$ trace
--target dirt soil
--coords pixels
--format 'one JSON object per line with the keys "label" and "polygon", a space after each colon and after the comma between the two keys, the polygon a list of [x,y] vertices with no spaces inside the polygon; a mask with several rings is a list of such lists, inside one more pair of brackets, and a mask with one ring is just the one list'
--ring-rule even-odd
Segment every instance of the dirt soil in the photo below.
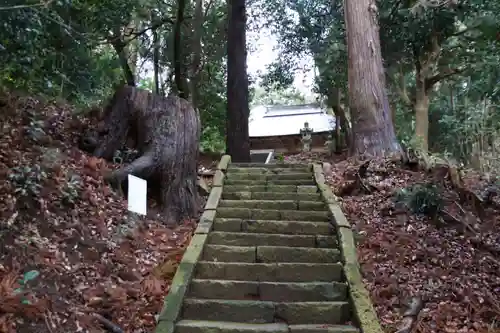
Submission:
{"label": "dirt soil", "polygon": [[[497,198],[495,204],[486,207],[482,219],[478,219],[474,208],[462,206],[463,211],[455,204],[460,201],[457,193],[449,185],[440,187],[445,209],[455,216],[463,215],[457,220],[468,222],[468,228],[460,223],[436,224],[426,217],[413,214],[397,205],[393,198],[396,191],[414,184],[430,182],[439,183],[431,172],[413,171],[398,162],[382,161],[370,161],[364,183],[373,186],[371,194],[359,189],[340,198],[343,210],[358,236],[358,253],[363,275],[380,319],[386,332],[395,332],[401,324],[402,316],[411,297],[419,297],[425,302],[414,332],[428,333],[435,332],[459,332],[500,333],[500,210]],[[326,177],[334,192],[340,194],[354,180],[360,164],[337,157],[333,158],[319,154],[300,154],[286,157],[287,162],[320,160],[330,162],[332,166]],[[484,175],[468,171],[463,176],[464,184],[476,194],[481,193],[487,185]]]}
{"label": "dirt soil", "polygon": [[129,215],[125,199],[110,189],[103,180],[103,173],[118,166],[87,155],[78,149],[77,140],[86,122],[74,115],[74,109],[63,103],[43,101],[38,98],[10,95],[0,96],[0,255],[0,332],[37,332],[41,333],[94,332],[152,332],[172,277],[196,226],[196,221],[185,221],[174,230],[163,225],[152,204],[148,216],[140,218]]}

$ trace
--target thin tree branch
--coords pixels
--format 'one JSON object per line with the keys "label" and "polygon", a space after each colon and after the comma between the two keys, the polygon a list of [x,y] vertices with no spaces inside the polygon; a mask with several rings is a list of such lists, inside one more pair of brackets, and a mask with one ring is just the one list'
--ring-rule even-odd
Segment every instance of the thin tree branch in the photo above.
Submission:
{"label": "thin tree branch", "polygon": [[[169,17],[165,17],[152,24],[152,25],[148,27],[138,31],[133,31],[135,30],[131,29],[122,35],[124,36],[116,35],[108,38],[105,43],[114,43],[123,38],[127,38],[126,44],[127,44],[143,35],[149,31],[158,29],[162,26],[167,23],[174,24],[174,21]],[[129,39],[128,38],[128,37],[133,37]]]}
{"label": "thin tree branch", "polygon": [[413,104],[412,100],[409,95],[407,90],[406,83],[404,75],[403,67],[401,64],[399,67],[399,83],[397,79],[395,83],[396,89],[402,100],[407,106],[413,107],[414,102]]}
{"label": "thin tree branch", "polygon": [[431,89],[433,86],[435,84],[456,74],[464,73],[463,72],[467,69],[463,68],[456,68],[454,69],[448,69],[441,72],[431,77],[425,79],[425,85],[426,89]]}
{"label": "thin tree branch", "polygon": [[12,10],[16,10],[28,8],[41,7],[47,6],[54,0],[48,0],[50,1],[43,2],[43,1],[39,3],[26,5],[17,5],[5,7],[0,7],[0,11]]}

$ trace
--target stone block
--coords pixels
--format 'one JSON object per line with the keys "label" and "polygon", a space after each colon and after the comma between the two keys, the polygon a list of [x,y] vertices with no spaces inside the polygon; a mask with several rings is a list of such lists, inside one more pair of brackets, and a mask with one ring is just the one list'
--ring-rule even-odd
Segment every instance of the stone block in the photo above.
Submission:
{"label": "stone block", "polygon": [[231,161],[231,156],[229,155],[223,155],[217,167],[217,170],[220,170],[224,172],[227,170],[229,165]]}
{"label": "stone block", "polygon": [[168,295],[165,298],[164,302],[158,321],[175,322],[178,318],[181,310],[184,297],[188,286],[192,278],[196,264],[203,250],[204,245],[207,239],[207,235],[200,234],[194,235],[189,245],[184,254],[171,284]]}
{"label": "stone block", "polygon": [[203,254],[203,260],[221,262],[243,262],[252,263],[256,262],[256,250],[254,246],[233,246],[214,244],[206,245]]}
{"label": "stone block", "polygon": [[208,210],[204,211],[201,217],[197,227],[195,231],[195,234],[206,234],[210,232],[213,226],[213,223],[215,219],[216,213],[216,211],[212,210]]}
{"label": "stone block", "polygon": [[219,204],[219,202],[222,196],[222,187],[213,187],[208,198],[205,206],[205,210],[216,210]]}
{"label": "stone block", "polygon": [[285,262],[291,263],[295,262],[300,263],[335,263],[340,261],[340,251],[336,249],[318,248],[294,247],[272,246],[257,246],[257,261],[262,263]]}

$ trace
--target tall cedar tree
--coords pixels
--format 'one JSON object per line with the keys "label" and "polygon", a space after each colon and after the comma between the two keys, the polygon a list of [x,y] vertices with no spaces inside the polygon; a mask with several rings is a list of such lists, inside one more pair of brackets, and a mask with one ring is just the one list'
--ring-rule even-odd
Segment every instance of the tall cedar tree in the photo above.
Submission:
{"label": "tall cedar tree", "polygon": [[246,38],[246,9],[245,0],[228,0],[228,41],[227,45],[228,49],[227,64],[227,108],[226,141],[227,153],[231,155],[234,162],[250,162],[250,150],[248,120],[249,116],[249,85],[246,64],[247,57]]}
{"label": "tall cedar tree", "polygon": [[350,148],[350,155],[384,156],[393,153],[399,153],[400,146],[395,136],[388,97],[385,88],[385,76],[381,54],[376,0],[345,0],[345,16],[347,35],[348,61],[349,104],[352,117],[352,134]]}

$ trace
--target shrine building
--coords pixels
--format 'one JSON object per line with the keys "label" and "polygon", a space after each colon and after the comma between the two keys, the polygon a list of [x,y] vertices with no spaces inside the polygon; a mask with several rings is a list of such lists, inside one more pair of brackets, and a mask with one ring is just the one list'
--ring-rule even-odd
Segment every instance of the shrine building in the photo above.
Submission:
{"label": "shrine building", "polygon": [[[302,139],[304,133],[310,132],[311,138],[311,151],[326,151],[325,143],[335,126],[335,117],[327,113],[325,109],[321,108],[319,104],[303,104],[305,105],[277,106],[259,106],[254,108],[250,111],[249,124],[250,148],[253,154],[273,151],[276,153],[301,153],[303,146]],[[305,130],[305,123],[308,123],[309,130]]]}

